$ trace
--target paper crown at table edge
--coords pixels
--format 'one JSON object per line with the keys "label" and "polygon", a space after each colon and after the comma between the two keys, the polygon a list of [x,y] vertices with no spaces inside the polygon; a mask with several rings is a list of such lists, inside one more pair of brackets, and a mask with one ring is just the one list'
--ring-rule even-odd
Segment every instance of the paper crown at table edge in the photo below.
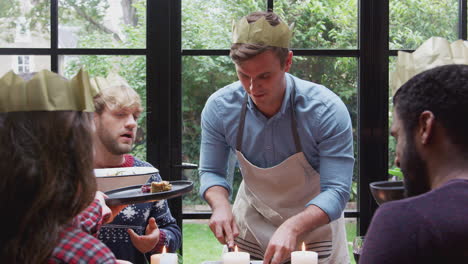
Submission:
{"label": "paper crown at table edge", "polygon": [[390,75],[390,88],[393,94],[405,83],[414,76],[422,72],[439,66],[451,64],[468,64],[468,43],[463,40],[457,40],[452,43],[441,37],[432,37],[427,40],[413,52],[398,51],[398,56],[394,71]]}
{"label": "paper crown at table edge", "polygon": [[69,80],[56,73],[46,70],[42,70],[34,74],[32,78],[26,81],[20,76],[12,71],[9,71],[0,78],[0,112],[38,111],[65,111],[69,110],[73,111],[94,112],[94,105],[93,98],[99,92],[95,87],[91,85],[88,73],[81,68],[73,78]]}
{"label": "paper crown at table edge", "polygon": [[292,31],[294,24],[289,26],[281,20],[277,26],[273,26],[263,17],[254,22],[250,23],[247,20],[245,16],[235,23],[233,20],[232,31],[232,43],[256,44],[261,45],[285,48],[288,48],[292,35]]}

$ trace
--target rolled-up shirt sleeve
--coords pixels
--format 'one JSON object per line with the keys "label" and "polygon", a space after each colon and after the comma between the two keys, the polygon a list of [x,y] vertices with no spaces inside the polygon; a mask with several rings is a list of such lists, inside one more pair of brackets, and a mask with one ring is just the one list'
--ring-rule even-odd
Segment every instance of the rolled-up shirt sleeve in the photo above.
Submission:
{"label": "rolled-up shirt sleeve", "polygon": [[351,119],[344,103],[338,99],[333,102],[335,107],[326,109],[322,114],[320,119],[321,121],[318,132],[321,136],[318,140],[318,145],[320,156],[320,167],[319,171],[320,175],[321,193],[309,202],[307,206],[312,204],[317,206],[327,213],[331,221],[338,219],[343,211],[349,199],[354,165],[353,140]]}
{"label": "rolled-up shirt sleeve", "polygon": [[223,186],[231,195],[232,188],[228,183],[226,179],[227,162],[230,150],[225,138],[224,127],[221,117],[219,118],[220,109],[217,105],[215,100],[210,100],[209,98],[202,112],[201,121],[201,129],[202,127],[201,139],[199,172],[200,180],[200,190],[199,192],[202,199],[205,199],[204,196],[207,189],[214,186]]}

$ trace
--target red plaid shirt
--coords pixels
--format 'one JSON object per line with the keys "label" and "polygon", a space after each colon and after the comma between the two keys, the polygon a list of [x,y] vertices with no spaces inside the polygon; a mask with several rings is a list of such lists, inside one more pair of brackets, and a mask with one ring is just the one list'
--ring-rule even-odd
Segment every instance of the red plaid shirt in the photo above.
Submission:
{"label": "red plaid shirt", "polygon": [[98,230],[99,230],[102,224],[102,208],[97,199],[91,205],[74,219],[74,222],[64,228],[60,235],[60,242],[54,250],[48,262],[49,264],[62,263],[81,263],[85,264],[98,263],[112,264],[116,262],[115,256],[106,245],[96,238]]}

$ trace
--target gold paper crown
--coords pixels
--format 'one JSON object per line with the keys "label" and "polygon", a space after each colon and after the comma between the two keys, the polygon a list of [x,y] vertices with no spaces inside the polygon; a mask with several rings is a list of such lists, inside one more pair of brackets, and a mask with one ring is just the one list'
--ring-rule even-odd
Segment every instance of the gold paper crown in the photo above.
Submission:
{"label": "gold paper crown", "polygon": [[462,40],[458,40],[452,43],[445,39],[440,37],[432,37],[427,40],[419,47],[415,51],[411,53],[399,51],[395,71],[392,72],[390,78],[390,87],[392,90],[393,94],[405,83],[414,76],[426,70],[439,66],[451,64],[468,64],[468,46],[466,42]]}
{"label": "gold paper crown", "polygon": [[0,80],[0,112],[37,111],[56,111],[69,110],[90,112],[94,112],[94,108],[93,97],[99,92],[90,85],[89,77],[87,72],[80,70],[70,81],[53,72],[46,70],[42,70],[34,75],[31,80],[26,81],[20,76],[11,71],[5,74]]}
{"label": "gold paper crown", "polygon": [[99,77],[95,77],[90,80],[91,84],[91,85],[95,87],[95,89],[102,91],[102,90],[114,87],[125,86],[130,87],[127,81],[122,77],[116,73],[115,72],[111,72],[106,78],[98,76]]}
{"label": "gold paper crown", "polygon": [[279,25],[273,26],[263,17],[252,23],[248,23],[248,22],[245,16],[236,23],[233,23],[233,32],[232,37],[233,43],[257,44],[261,45],[279,47],[284,48],[288,48],[290,40],[292,36],[292,31],[293,25],[290,27],[285,23],[281,21]]}

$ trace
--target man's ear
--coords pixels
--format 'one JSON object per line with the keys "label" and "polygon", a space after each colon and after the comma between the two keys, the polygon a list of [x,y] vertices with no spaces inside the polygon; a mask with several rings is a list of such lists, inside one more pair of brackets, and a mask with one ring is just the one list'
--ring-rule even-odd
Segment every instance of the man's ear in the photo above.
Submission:
{"label": "man's ear", "polygon": [[435,118],[434,114],[430,111],[424,111],[420,114],[419,119],[419,123],[418,132],[421,144],[427,144],[433,135],[435,127]]}
{"label": "man's ear", "polygon": [[291,51],[289,51],[288,56],[286,59],[285,64],[285,72],[289,72],[290,69],[292,64],[293,52]]}

